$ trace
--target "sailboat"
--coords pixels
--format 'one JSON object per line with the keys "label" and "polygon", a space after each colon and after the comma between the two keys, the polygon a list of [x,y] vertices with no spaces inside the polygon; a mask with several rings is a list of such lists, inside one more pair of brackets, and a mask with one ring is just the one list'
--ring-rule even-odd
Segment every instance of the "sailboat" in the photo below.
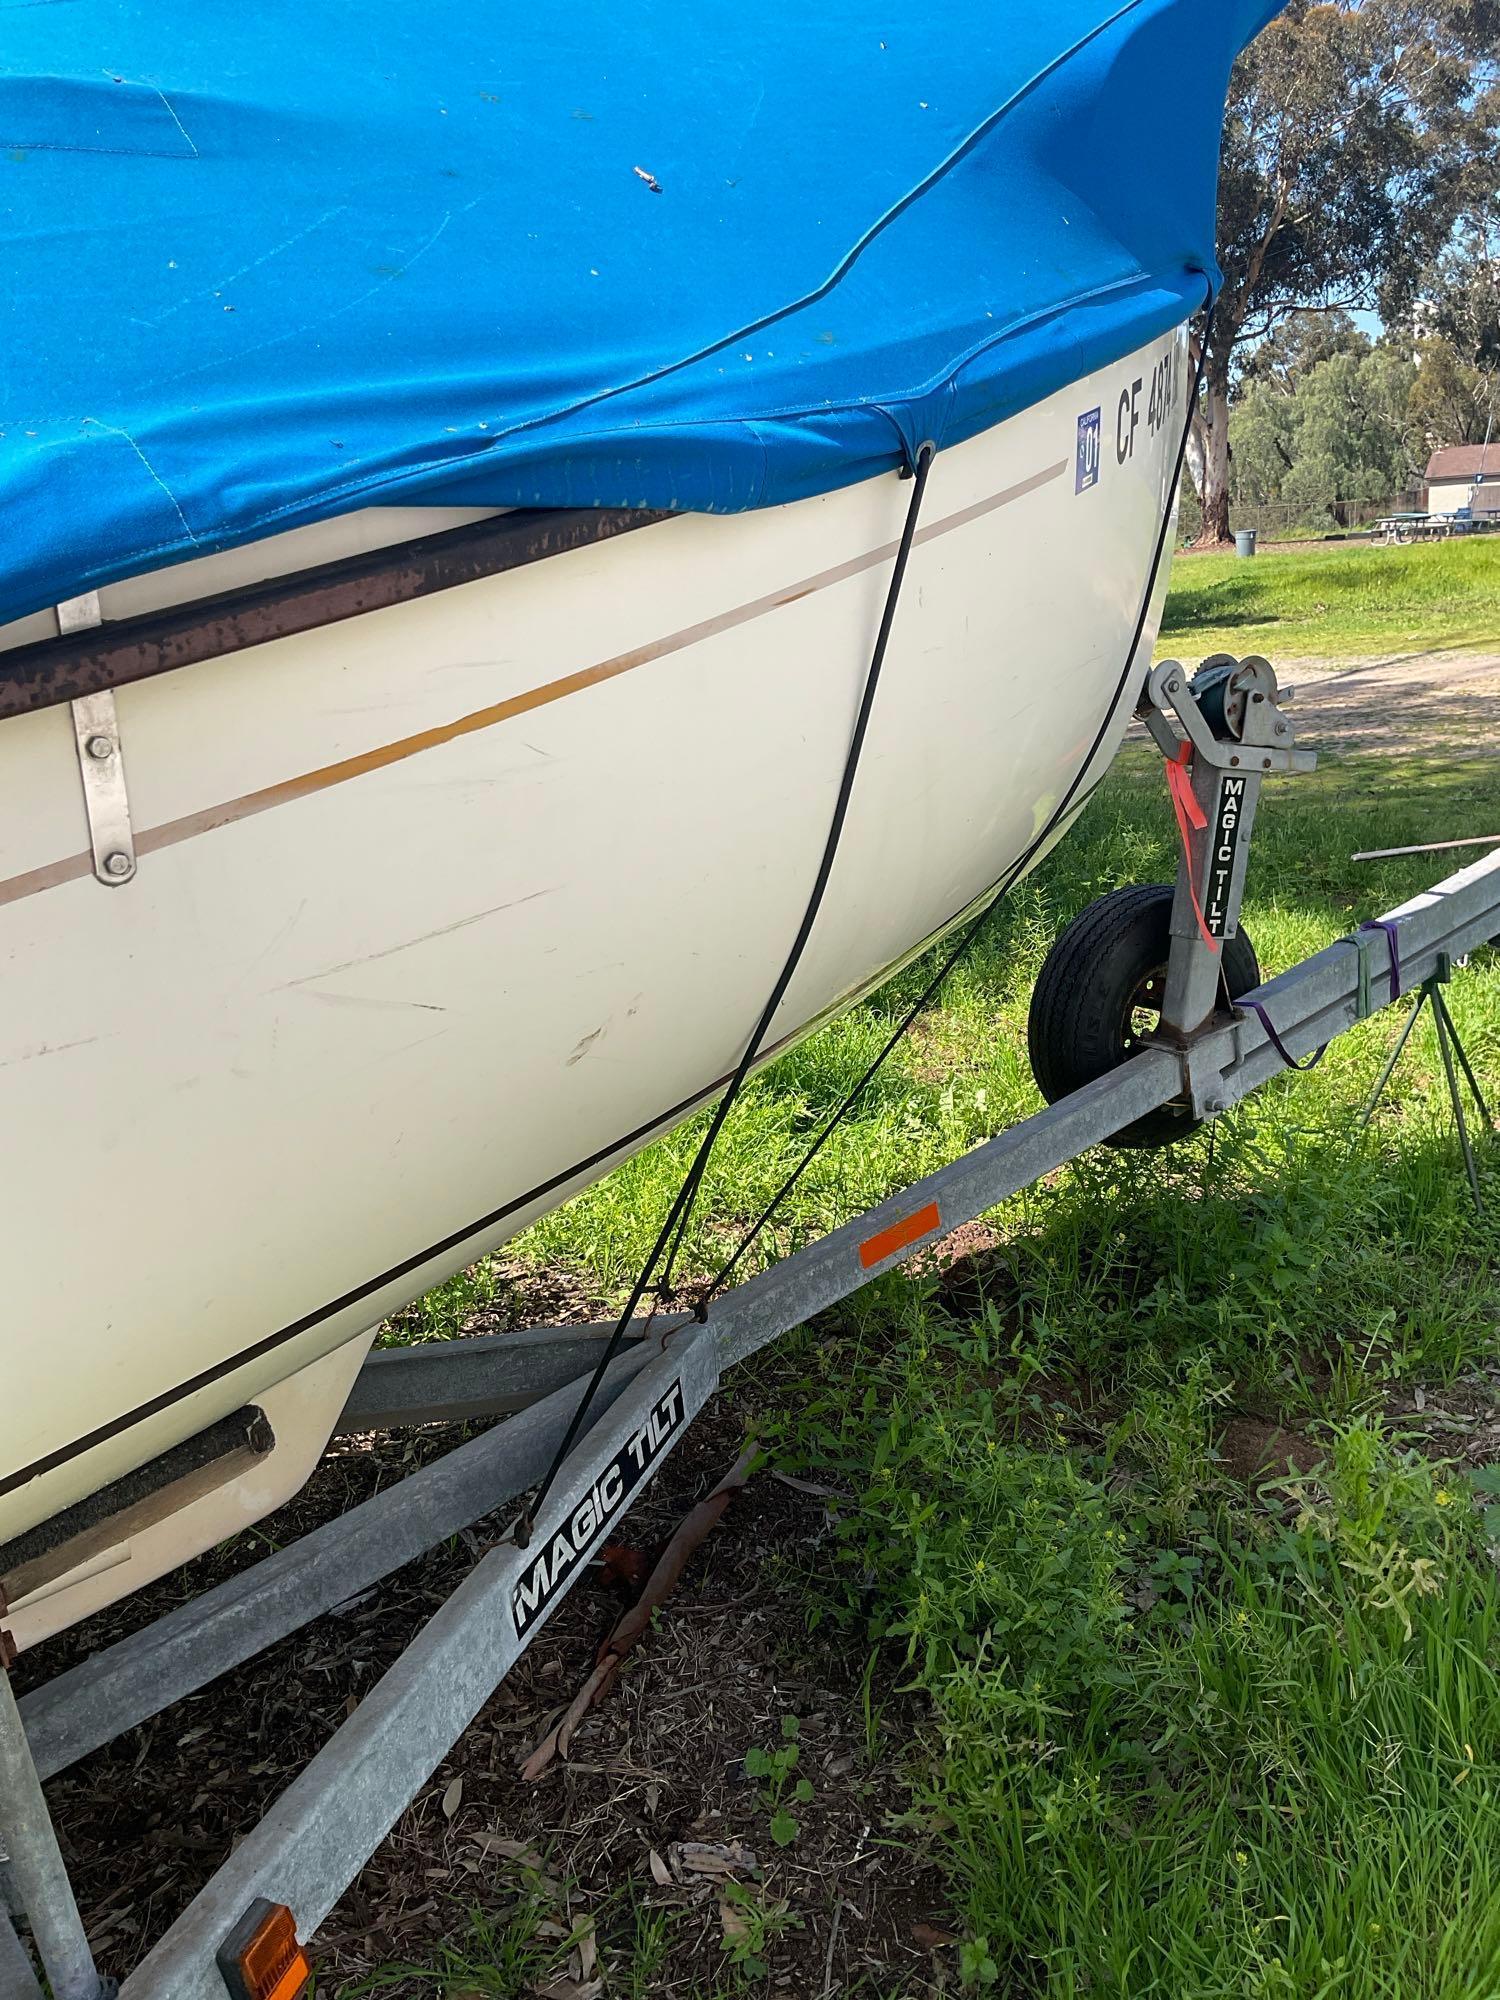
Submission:
{"label": "sailboat", "polygon": [[1119,747],[1158,628],[1193,371],[1187,324],[1212,295],[1215,168],[1228,67],[1268,4],[933,5],[885,24],[853,4],[710,19],[683,5],[504,22],[473,8],[231,11],[86,1],[7,14],[0,218],[9,283],[0,311],[0,1216],[0,1626],[22,1647],[70,1625],[283,1503],[315,1466],[381,1320],[593,1181],[722,1089],[785,959],[827,831],[921,456],[931,465],[828,896],[766,1040],[771,1055],[857,999],[1063,835]]}

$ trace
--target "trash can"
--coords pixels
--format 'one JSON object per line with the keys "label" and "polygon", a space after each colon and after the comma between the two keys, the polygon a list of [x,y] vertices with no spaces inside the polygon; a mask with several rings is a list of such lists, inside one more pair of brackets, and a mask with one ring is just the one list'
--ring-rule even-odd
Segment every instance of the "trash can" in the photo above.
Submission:
{"label": "trash can", "polygon": [[1234,532],[1234,537],[1237,556],[1241,558],[1253,557],[1256,552],[1257,531],[1253,529],[1241,529]]}

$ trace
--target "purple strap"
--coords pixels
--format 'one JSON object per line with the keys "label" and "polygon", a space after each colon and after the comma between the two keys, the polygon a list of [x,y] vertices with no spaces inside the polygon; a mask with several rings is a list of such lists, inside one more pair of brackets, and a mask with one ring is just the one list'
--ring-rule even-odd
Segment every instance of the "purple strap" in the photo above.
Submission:
{"label": "purple strap", "polygon": [[[1283,1043],[1264,1006],[1251,997],[1238,1003],[1242,1010],[1253,1012],[1258,1018],[1270,1042],[1284,1063],[1293,1070],[1306,1071],[1316,1067],[1326,1053],[1327,1043],[1321,1046],[1304,1062],[1297,1062]],[[1398,925],[1393,919],[1374,918],[1359,926],[1360,931],[1379,931],[1386,937],[1390,955],[1389,979],[1391,1001],[1401,996],[1402,984]]]}
{"label": "purple strap", "polygon": [[1315,1068],[1325,1055],[1328,1044],[1321,1045],[1306,1061],[1299,1062],[1292,1056],[1282,1041],[1265,1008],[1260,1002],[1252,998],[1246,998],[1237,1003],[1241,1009],[1253,1012],[1258,1018],[1270,1042],[1286,1066],[1292,1070],[1305,1071]]}
{"label": "purple strap", "polygon": [[1367,921],[1358,928],[1362,931],[1381,931],[1387,939],[1390,956],[1390,998],[1393,1002],[1403,991],[1402,983],[1398,924],[1392,919],[1376,918]]}

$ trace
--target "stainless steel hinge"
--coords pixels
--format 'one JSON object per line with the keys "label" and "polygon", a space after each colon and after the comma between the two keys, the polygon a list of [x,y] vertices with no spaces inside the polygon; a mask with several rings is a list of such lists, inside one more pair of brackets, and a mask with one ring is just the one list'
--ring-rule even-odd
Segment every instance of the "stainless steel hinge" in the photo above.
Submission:
{"label": "stainless steel hinge", "polygon": [[[76,699],[70,705],[96,879],[108,887],[122,886],[134,877],[137,863],[114,692],[108,689]],[[59,603],[56,613],[60,633],[67,634],[91,628],[103,622],[97,592]]]}

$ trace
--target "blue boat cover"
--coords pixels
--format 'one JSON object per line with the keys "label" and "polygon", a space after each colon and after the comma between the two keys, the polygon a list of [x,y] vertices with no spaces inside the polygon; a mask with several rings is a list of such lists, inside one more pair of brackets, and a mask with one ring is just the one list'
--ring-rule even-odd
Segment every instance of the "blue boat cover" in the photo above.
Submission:
{"label": "blue boat cover", "polygon": [[110,580],[375,502],[740,510],[802,497],[887,470],[924,438],[957,442],[1166,330],[1203,303],[1213,267],[1215,171],[1229,64],[1279,0],[926,0],[880,8],[864,0],[576,0],[556,8],[472,0],[0,0],[0,619]]}

